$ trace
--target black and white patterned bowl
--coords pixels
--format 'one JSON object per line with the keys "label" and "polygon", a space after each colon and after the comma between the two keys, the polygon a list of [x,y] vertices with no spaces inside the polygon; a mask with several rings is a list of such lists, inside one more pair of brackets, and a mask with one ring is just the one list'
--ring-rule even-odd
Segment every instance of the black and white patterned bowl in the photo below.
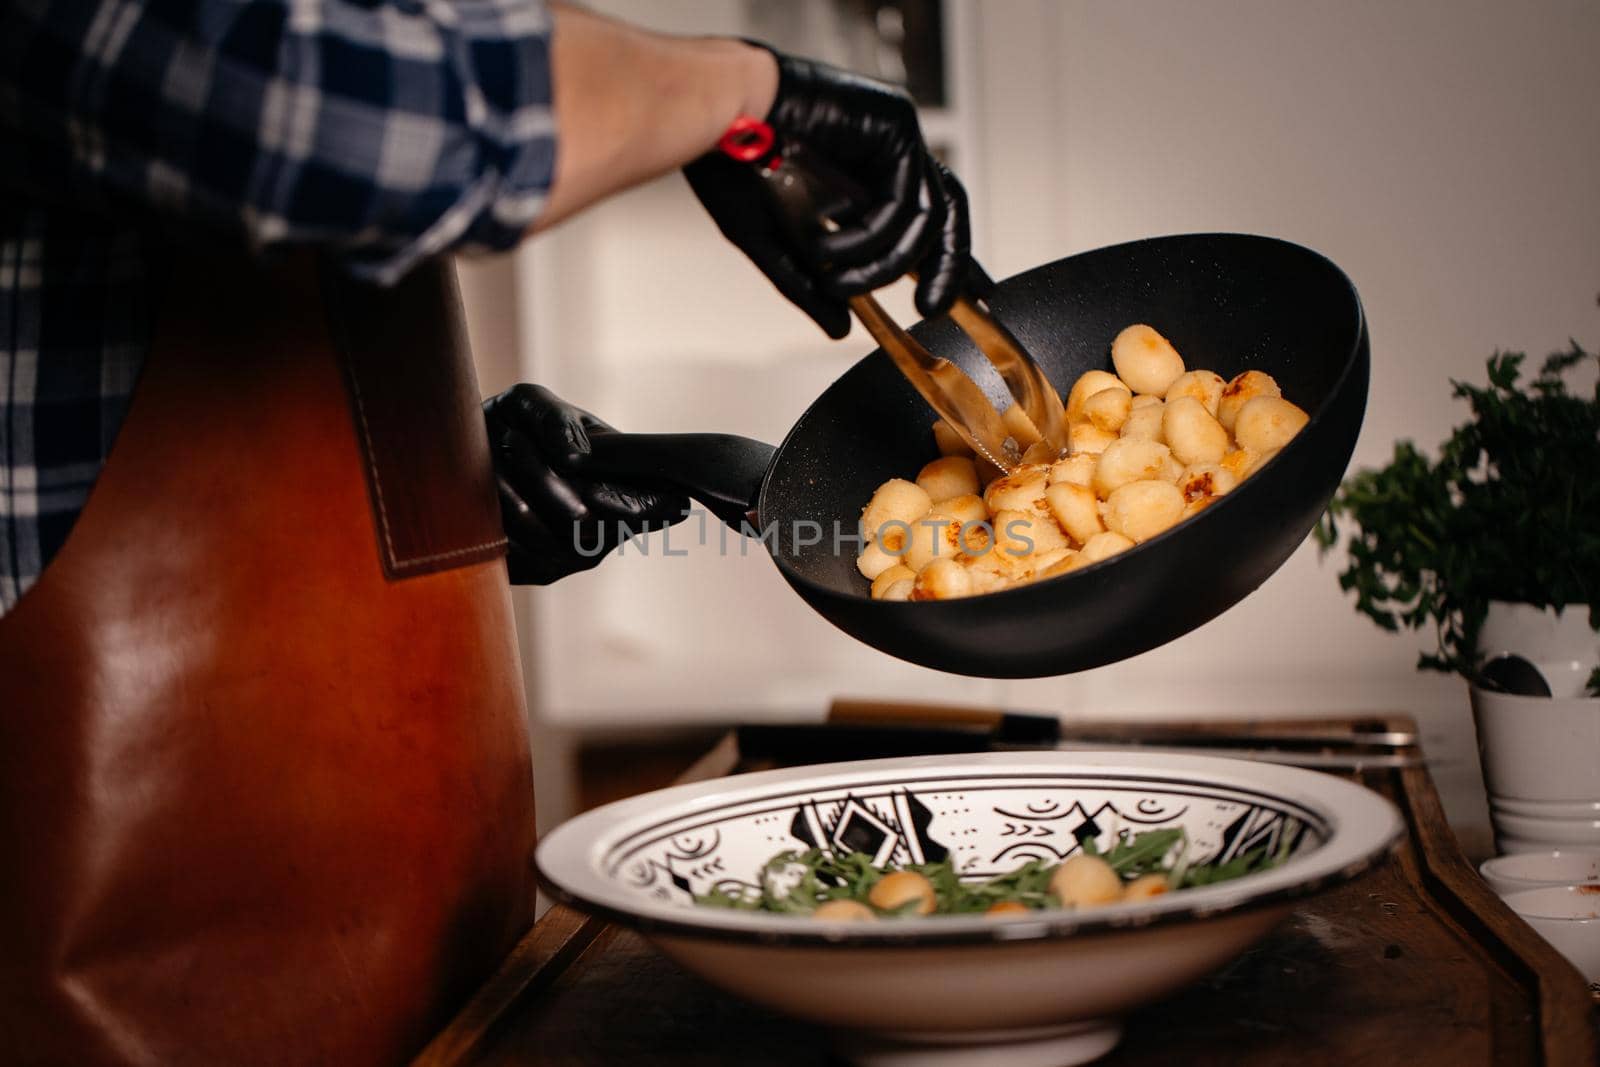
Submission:
{"label": "black and white patterned bowl", "polygon": [[[1298,768],[1185,754],[1106,751],[983,754],[866,761],[748,774],[662,790],[605,806],[566,822],[540,843],[536,861],[548,889],[565,901],[638,929],[683,966],[732,992],[807,1020],[878,1036],[854,1048],[855,1059],[868,1063],[937,1062],[938,1048],[967,1063],[980,1045],[1004,1044],[1010,1064],[1081,1062],[1113,1046],[1123,1012],[1182,986],[1232,958],[1283,918],[1295,900],[1356,876],[1382,859],[1403,833],[1399,815],[1385,799],[1349,781]],[[878,863],[928,862],[949,855],[964,877],[981,878],[1008,871],[1030,859],[1063,860],[1090,839],[1107,848],[1121,832],[1183,826],[1195,860],[1226,859],[1262,845],[1289,851],[1283,864],[1236,880],[1095,909],[1038,911],[1017,917],[935,916],[852,923],[696,906],[694,895],[754,883],[763,864],[778,851],[815,847],[868,853]]]}

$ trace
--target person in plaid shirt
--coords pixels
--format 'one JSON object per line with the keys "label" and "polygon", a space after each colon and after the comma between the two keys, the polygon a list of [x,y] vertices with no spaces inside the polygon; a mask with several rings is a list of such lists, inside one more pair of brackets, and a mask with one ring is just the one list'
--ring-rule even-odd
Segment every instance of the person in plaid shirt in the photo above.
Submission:
{"label": "person in plaid shirt", "polygon": [[[224,234],[262,254],[308,244],[336,253],[352,275],[387,285],[425,258],[453,251],[499,251],[616,191],[681,166],[717,225],[789,298],[835,338],[849,330],[844,298],[917,269],[922,313],[944,311],[966,274],[967,215],[960,187],[927,153],[910,101],[901,91],[738,40],[657,36],[568,7],[516,0],[0,0],[0,613],[16,604],[64,542],[112,446],[139,379],[168,242],[177,227]],[[616,504],[616,487],[584,485],[557,474],[553,459],[587,415],[526,386],[488,405],[513,553],[556,560],[528,580],[547,581],[594,562],[560,555],[569,530],[601,497]],[[802,247],[775,222],[751,173],[713,152],[720,135],[738,115],[765,116],[782,137],[826,158],[870,194],[839,231]],[[643,515],[676,510],[657,497],[621,494]]]}

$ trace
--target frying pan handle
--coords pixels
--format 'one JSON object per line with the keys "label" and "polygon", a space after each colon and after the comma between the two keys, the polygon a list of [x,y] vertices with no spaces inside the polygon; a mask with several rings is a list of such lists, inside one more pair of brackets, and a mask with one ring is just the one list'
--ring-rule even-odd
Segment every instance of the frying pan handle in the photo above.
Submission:
{"label": "frying pan handle", "polygon": [[734,530],[742,530],[753,518],[763,480],[776,450],[773,446],[748,438],[724,434],[668,434],[590,433],[590,453],[571,462],[574,472],[589,477],[655,485],[691,496]]}

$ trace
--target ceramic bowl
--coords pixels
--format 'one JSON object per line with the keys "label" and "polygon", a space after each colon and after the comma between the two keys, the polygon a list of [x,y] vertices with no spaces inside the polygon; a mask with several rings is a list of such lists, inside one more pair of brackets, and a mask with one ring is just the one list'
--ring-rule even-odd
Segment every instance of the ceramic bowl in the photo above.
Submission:
{"label": "ceramic bowl", "polygon": [[1600,883],[1521,890],[1503,897],[1506,903],[1564,956],[1592,983],[1600,982]]}
{"label": "ceramic bowl", "polygon": [[[537,864],[549,890],[565,901],[639,929],[677,963],[734,994],[839,1031],[842,1051],[861,1064],[975,1064],[999,1055],[1009,1067],[1086,1062],[1117,1043],[1121,1015],[1187,984],[1231,959],[1272,928],[1301,897],[1354,877],[1380,861],[1402,835],[1402,821],[1388,801],[1349,781],[1297,768],[1184,754],[1109,751],[982,754],[867,761],[741,775],[645,794],[580,815],[549,834],[538,848]],[[1235,880],[1096,909],[1035,911],[1018,917],[930,916],[851,923],[696,906],[694,895],[753,885],[763,864],[778,851],[815,847],[868,853],[879,864],[951,859],[965,878],[991,877],[1035,858],[1053,862],[1077,852],[1087,840],[1107,848],[1120,833],[1183,826],[1196,859],[1227,858],[1262,846],[1288,851],[1285,863]]]}
{"label": "ceramic bowl", "polygon": [[1517,891],[1536,888],[1600,882],[1600,851],[1544,850],[1498,856],[1485,861],[1479,866],[1480,874],[1497,894],[1504,896]]}

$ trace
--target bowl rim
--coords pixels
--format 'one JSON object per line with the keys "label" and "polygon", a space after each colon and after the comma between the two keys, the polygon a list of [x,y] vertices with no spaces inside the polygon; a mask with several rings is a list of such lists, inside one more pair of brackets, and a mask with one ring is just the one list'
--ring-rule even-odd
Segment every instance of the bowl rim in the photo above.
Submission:
{"label": "bowl rim", "polygon": [[1583,884],[1581,879],[1576,881],[1565,877],[1534,877],[1509,873],[1502,869],[1520,859],[1525,861],[1530,859],[1547,860],[1557,856],[1570,855],[1593,861],[1600,861],[1600,848],[1568,848],[1552,847],[1533,851],[1506,853],[1490,857],[1478,865],[1479,874],[1486,881],[1498,881],[1516,886],[1511,892],[1533,889],[1579,884]]}
{"label": "bowl rim", "polygon": [[[1396,806],[1372,790],[1339,777],[1297,767],[1199,755],[1106,749],[1102,750],[1013,752],[907,757],[822,764],[732,775],[658,790],[611,803],[569,819],[546,835],[535,851],[535,872],[542,886],[557,900],[650,935],[799,946],[831,944],[889,947],[1028,941],[1150,927],[1277,905],[1317,893],[1365,873],[1397,849],[1406,831]],[[644,818],[659,818],[664,810],[720,807],[742,794],[755,798],[803,781],[820,790],[903,772],[909,777],[981,777],[987,774],[1056,776],[1076,768],[1106,776],[1150,779],[1163,772],[1169,785],[1185,777],[1265,796],[1313,811],[1328,825],[1328,839],[1316,849],[1281,866],[1222,883],[1084,911],[1041,911],[1018,917],[925,916],[868,924],[811,920],[779,914],[690,907],[641,899],[598,872],[600,856]]]}
{"label": "bowl rim", "polygon": [[[1548,900],[1572,900],[1578,893],[1593,894],[1600,892],[1600,883],[1565,883],[1519,889],[1502,897],[1507,906],[1520,917],[1526,920],[1537,920],[1547,923],[1568,924],[1579,927],[1600,926],[1600,913],[1588,915],[1572,915],[1552,914],[1542,909],[1546,907],[1542,902]],[[1594,906],[1600,912],[1600,901]]]}

